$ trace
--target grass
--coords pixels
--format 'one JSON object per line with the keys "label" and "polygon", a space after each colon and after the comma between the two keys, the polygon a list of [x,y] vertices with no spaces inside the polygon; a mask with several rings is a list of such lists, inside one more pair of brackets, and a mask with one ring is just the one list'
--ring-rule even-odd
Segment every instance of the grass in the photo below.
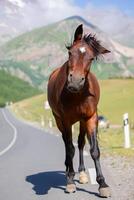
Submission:
{"label": "grass", "polygon": [[[122,116],[124,112],[128,112],[131,121],[134,121],[134,108],[133,110],[134,95],[133,90],[134,80],[122,80],[118,79],[116,80],[104,80],[100,81],[101,89],[101,97],[99,105],[99,113],[104,114],[109,120],[111,124],[118,124],[122,125],[123,124],[122,120]],[[17,103],[12,106],[12,110],[16,112],[16,114],[18,117],[29,121],[41,123],[42,119],[45,122],[44,126],[48,128],[49,121],[51,118],[54,128],[56,125],[50,109],[49,110],[45,110],[44,106],[44,102],[45,102],[47,98],[45,94],[43,94],[38,96],[27,99]],[[99,133],[99,143],[101,147],[103,155],[104,154],[108,153],[112,154],[116,154],[128,156],[133,156],[134,154],[134,150],[133,148],[129,149],[123,149],[124,141],[123,128],[115,129],[110,129],[112,128],[105,130],[100,130]],[[132,147],[134,147],[134,130],[131,130],[131,137]],[[78,131],[78,125],[75,125],[75,134],[77,137]]]}
{"label": "grass", "polygon": [[52,119],[52,122],[55,127],[56,125],[53,116],[50,109],[49,110],[45,110],[44,105],[45,100],[46,102],[46,97],[45,93],[43,96],[42,94],[35,97],[29,98],[20,102],[13,104],[11,109],[14,111],[19,118],[24,119],[28,121],[38,123],[40,124],[42,120],[45,122],[45,127],[47,127],[50,119]]}
{"label": "grass", "polygon": [[128,112],[129,116],[129,121],[132,123],[134,123],[134,105],[133,107],[134,99],[134,88],[133,90],[134,83],[134,79],[123,79],[125,80],[120,79],[106,80],[100,81],[101,91],[101,96],[99,106],[99,111],[103,113],[110,121],[113,124],[118,124],[122,125],[122,121],[123,115],[124,113]]}
{"label": "grass", "polygon": [[101,148],[101,151],[103,155],[110,154],[115,155],[117,154],[123,156],[134,156],[134,130],[131,129],[130,132],[130,139],[132,148],[124,149],[124,133],[123,128],[115,129],[110,129],[112,128],[104,130],[99,130],[98,140]]}

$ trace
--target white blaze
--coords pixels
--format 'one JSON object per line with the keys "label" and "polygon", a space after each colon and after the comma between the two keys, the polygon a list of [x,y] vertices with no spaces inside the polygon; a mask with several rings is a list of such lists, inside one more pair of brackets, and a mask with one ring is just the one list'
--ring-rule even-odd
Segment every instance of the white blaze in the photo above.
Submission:
{"label": "white blaze", "polygon": [[81,53],[85,53],[86,51],[85,47],[80,47],[79,49]]}

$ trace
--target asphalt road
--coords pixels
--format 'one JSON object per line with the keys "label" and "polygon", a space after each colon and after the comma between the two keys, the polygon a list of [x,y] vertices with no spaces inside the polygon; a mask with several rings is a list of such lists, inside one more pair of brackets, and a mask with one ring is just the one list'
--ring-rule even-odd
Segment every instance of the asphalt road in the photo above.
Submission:
{"label": "asphalt road", "polygon": [[[88,184],[82,185],[78,183],[78,172],[75,177],[77,189],[77,193],[69,194],[64,193],[66,183],[64,171],[65,170],[64,163],[64,147],[63,142],[61,137],[56,135],[34,127],[26,123],[22,122],[18,120],[6,109],[0,109],[0,200],[55,200],[74,200],[78,199],[83,200],[93,200],[100,199],[98,196],[98,185],[90,182]],[[93,163],[87,151],[85,151],[85,161],[87,169],[87,172],[91,180],[89,169],[94,168]],[[113,184],[112,175],[107,172],[106,166],[103,166],[103,171],[108,183],[112,186]],[[76,154],[74,159],[74,163],[75,171],[77,172],[78,168],[78,150],[76,150]],[[113,199],[117,200],[113,191],[113,197],[108,199],[114,200]]]}

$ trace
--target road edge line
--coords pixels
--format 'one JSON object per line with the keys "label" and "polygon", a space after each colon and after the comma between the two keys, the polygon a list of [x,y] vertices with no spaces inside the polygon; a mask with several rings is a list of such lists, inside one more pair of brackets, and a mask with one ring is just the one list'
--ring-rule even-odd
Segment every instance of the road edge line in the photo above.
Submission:
{"label": "road edge line", "polygon": [[2,111],[1,111],[3,115],[6,122],[11,126],[14,131],[14,133],[12,141],[10,143],[4,150],[0,151],[0,156],[1,156],[11,149],[15,143],[17,138],[17,130],[15,126],[9,121],[3,109]]}

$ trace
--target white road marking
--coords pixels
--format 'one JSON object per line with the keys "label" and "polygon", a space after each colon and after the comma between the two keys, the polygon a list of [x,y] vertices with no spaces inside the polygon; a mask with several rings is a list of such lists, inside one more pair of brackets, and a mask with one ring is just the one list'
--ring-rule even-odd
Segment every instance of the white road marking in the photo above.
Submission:
{"label": "white road marking", "polygon": [[83,152],[84,157],[85,156],[89,156],[89,154],[85,149]]}
{"label": "white road marking", "polygon": [[76,147],[79,145],[75,142],[73,142],[73,145]]}
{"label": "white road marking", "polygon": [[14,132],[13,138],[9,145],[3,150],[0,152],[0,156],[1,156],[11,149],[15,143],[17,138],[17,130],[15,126],[9,121],[3,109],[2,112],[2,113],[6,122],[11,126]]}
{"label": "white road marking", "polygon": [[91,184],[96,185],[94,184],[98,184],[96,181],[96,172],[95,168],[88,168],[89,176],[90,176],[90,180]]}

